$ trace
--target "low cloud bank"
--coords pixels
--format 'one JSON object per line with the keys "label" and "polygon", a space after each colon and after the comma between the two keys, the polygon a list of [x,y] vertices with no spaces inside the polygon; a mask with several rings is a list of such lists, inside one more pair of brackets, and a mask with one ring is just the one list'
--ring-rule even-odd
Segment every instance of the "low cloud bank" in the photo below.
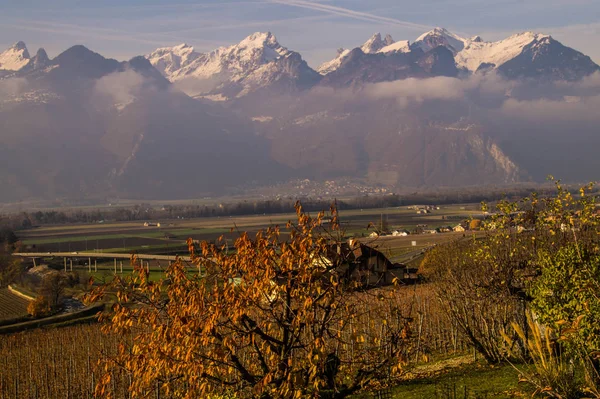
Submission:
{"label": "low cloud bank", "polygon": [[129,103],[135,99],[144,83],[145,79],[142,75],[132,70],[128,70],[121,72],[115,72],[105,76],[97,80],[95,86],[96,93],[101,96],[107,97],[115,104],[125,104]]}
{"label": "low cloud bank", "polygon": [[174,88],[183,92],[189,96],[193,97],[204,94],[208,93],[219,85],[227,80],[223,77],[203,78],[189,77],[173,82]]}
{"label": "low cloud bank", "polygon": [[600,73],[596,73],[578,82],[569,82],[563,81],[543,83],[528,81],[507,80],[496,74],[474,75],[465,79],[446,77],[437,77],[425,79],[408,79],[391,82],[385,82],[367,85],[364,90],[365,94],[372,99],[395,99],[400,107],[405,107],[411,104],[432,100],[463,100],[477,102],[482,98],[508,101],[512,100],[523,101],[537,101],[546,99],[554,101],[576,103],[578,97],[595,97],[600,96]]}

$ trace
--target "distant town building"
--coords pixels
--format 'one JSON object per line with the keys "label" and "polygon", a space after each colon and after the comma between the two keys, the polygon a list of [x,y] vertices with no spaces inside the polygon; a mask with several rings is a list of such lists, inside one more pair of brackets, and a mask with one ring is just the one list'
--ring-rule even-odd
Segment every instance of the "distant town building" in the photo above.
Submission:
{"label": "distant town building", "polygon": [[454,233],[455,232],[465,232],[465,228],[460,224],[459,224],[457,225],[453,228]]}

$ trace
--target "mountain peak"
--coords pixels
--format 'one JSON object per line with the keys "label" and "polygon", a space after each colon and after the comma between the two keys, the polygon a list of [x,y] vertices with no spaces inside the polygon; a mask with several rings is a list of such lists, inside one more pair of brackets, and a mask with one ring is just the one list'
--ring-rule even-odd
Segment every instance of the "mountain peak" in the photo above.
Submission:
{"label": "mountain peak", "polygon": [[445,28],[441,27],[435,27],[435,28],[429,31],[424,33],[415,40],[418,41],[423,40],[426,38],[432,36],[440,36],[455,37],[459,37]]}
{"label": "mountain peak", "polygon": [[449,31],[445,28],[437,27],[432,30],[421,35],[417,39],[412,45],[420,48],[426,52],[438,46],[443,46],[447,48],[455,54],[463,50],[467,41],[467,40]]}
{"label": "mountain peak", "polygon": [[22,41],[18,41],[10,47],[11,49],[20,50],[25,50],[27,49],[26,44]]}
{"label": "mountain peak", "polygon": [[436,27],[431,31],[429,33],[433,32],[434,33],[448,35],[452,34],[446,28],[440,27]]}
{"label": "mountain peak", "polygon": [[523,40],[530,40],[530,41],[546,39],[547,38],[551,38],[551,36],[549,35],[538,33],[531,31],[527,31],[518,33],[512,35],[508,38],[506,40],[516,39]]}
{"label": "mountain peak", "polygon": [[21,69],[28,64],[30,59],[30,55],[24,42],[19,41],[0,54],[0,70],[17,71]]}
{"label": "mountain peak", "polygon": [[39,48],[37,52],[36,53],[36,57],[43,59],[48,59],[48,56],[44,48]]}
{"label": "mountain peak", "polygon": [[390,34],[386,34],[385,39],[384,37],[384,42],[386,45],[390,45],[396,43]]}
{"label": "mountain peak", "polygon": [[173,47],[173,49],[181,49],[194,48],[186,43],[182,43],[178,45]]}
{"label": "mountain peak", "polygon": [[50,60],[44,48],[39,48],[36,54],[31,60],[34,69],[37,69],[48,64]]}
{"label": "mountain peak", "polygon": [[277,84],[283,87],[286,81],[292,87],[305,85],[319,79],[318,74],[309,67],[302,59],[299,53],[294,52],[281,45],[273,33],[269,32],[255,32],[236,44],[220,47],[210,52],[204,53],[194,52],[191,47],[178,46],[173,48],[166,48],[158,49],[146,56],[150,63],[172,82],[187,78],[206,79],[208,83],[200,85],[189,92],[195,95],[212,95],[217,91],[227,92],[224,96],[228,98],[232,96],[241,97],[254,90],[261,87]]}
{"label": "mountain peak", "polygon": [[70,54],[77,55],[84,55],[89,54],[91,53],[96,54],[83,45],[79,44],[70,47],[59,55],[59,57],[66,55],[72,55]]}
{"label": "mountain peak", "polygon": [[38,70],[44,68],[50,64],[50,60],[46,52],[42,47],[36,53],[36,55],[29,60],[28,64],[21,69],[20,72],[26,73],[34,70]]}
{"label": "mountain peak", "polygon": [[376,33],[368,40],[361,46],[361,50],[366,54],[376,53],[383,48],[390,45],[394,44],[395,42],[391,35],[387,34],[384,41],[382,38],[381,33]]}
{"label": "mountain peak", "polygon": [[194,52],[194,47],[186,43],[182,43],[173,47],[169,47],[161,48],[157,49],[154,53],[160,52],[164,53],[168,52],[172,52],[179,55],[184,55],[189,54]]}
{"label": "mountain peak", "polygon": [[52,64],[58,66],[61,74],[65,76],[92,78],[98,78],[104,76],[109,73],[114,72],[119,68],[119,62],[113,59],[108,59],[82,45],[74,45],[60,54],[52,60]]}
{"label": "mountain peak", "polygon": [[239,46],[244,47],[252,47],[257,45],[261,45],[269,47],[275,47],[280,46],[275,36],[270,32],[255,32],[247,37],[239,43]]}

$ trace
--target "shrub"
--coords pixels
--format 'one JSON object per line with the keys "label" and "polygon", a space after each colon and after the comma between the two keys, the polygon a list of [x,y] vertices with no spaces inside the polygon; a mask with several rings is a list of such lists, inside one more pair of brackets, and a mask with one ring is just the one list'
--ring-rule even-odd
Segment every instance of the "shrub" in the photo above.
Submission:
{"label": "shrub", "polygon": [[[533,369],[527,366],[516,367],[524,380],[532,384],[537,389],[534,393],[558,399],[573,399],[581,397],[581,384],[576,380],[573,359],[568,352],[562,348],[554,335],[554,331],[550,328],[543,328],[537,323],[531,320],[531,315],[528,319],[527,333],[522,327],[515,323],[511,324],[522,343],[525,343],[528,357],[523,356],[522,352],[512,353],[524,363],[531,361],[533,365]],[[511,349],[519,346],[517,342],[505,335],[506,342]]]}
{"label": "shrub", "polygon": [[67,280],[65,276],[60,272],[53,271],[46,274],[43,278],[41,284],[41,292],[43,296],[47,298],[49,305],[53,308],[57,307],[61,303],[67,284]]}
{"label": "shrub", "polygon": [[465,335],[477,351],[490,363],[500,363],[504,358],[502,331],[509,327],[511,322],[522,319],[523,303],[513,292],[512,288],[517,284],[514,271],[515,265],[511,262],[503,262],[502,253],[493,241],[479,241],[469,240],[440,246],[427,255],[423,268],[431,277],[432,285],[444,311]]}
{"label": "shrub", "polygon": [[28,314],[35,318],[42,317],[49,315],[51,311],[49,303],[45,296],[39,296],[29,303],[27,308]]}

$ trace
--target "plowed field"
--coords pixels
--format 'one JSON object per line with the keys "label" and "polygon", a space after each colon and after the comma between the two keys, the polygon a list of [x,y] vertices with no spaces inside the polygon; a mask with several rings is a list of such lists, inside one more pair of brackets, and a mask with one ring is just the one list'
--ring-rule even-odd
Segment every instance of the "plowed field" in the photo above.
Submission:
{"label": "plowed field", "polygon": [[27,315],[27,311],[28,301],[12,293],[7,289],[0,289],[0,321],[18,318]]}

